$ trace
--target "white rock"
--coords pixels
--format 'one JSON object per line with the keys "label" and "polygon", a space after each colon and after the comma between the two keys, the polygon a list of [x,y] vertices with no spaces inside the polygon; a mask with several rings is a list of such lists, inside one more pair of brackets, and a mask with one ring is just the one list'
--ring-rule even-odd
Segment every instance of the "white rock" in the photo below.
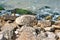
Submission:
{"label": "white rock", "polygon": [[2,40],[3,36],[3,34],[0,34],[0,40]]}
{"label": "white rock", "polygon": [[18,34],[18,31],[15,31],[15,34]]}

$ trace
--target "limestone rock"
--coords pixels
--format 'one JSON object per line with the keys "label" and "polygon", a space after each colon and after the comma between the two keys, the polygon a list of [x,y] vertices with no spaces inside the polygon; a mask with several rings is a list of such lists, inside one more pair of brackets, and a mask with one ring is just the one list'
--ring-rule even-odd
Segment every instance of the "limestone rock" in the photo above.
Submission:
{"label": "limestone rock", "polygon": [[56,34],[60,39],[60,32],[57,32]]}
{"label": "limestone rock", "polygon": [[56,21],[54,25],[52,25],[52,27],[59,28],[60,28],[60,21]]}
{"label": "limestone rock", "polygon": [[43,28],[46,27],[47,27],[51,26],[51,22],[48,20],[44,20],[46,21],[38,21],[38,24],[37,25]]}
{"label": "limestone rock", "polygon": [[56,36],[53,32],[46,32],[47,36],[47,38],[49,38],[53,39],[54,38],[55,40]]}
{"label": "limestone rock", "polygon": [[59,33],[60,31],[58,28],[57,30],[56,28],[55,33]]}
{"label": "limestone rock", "polygon": [[44,28],[45,30],[46,31],[54,32],[55,30],[55,28],[53,27],[48,27]]}
{"label": "limestone rock", "polygon": [[20,37],[15,40],[38,40],[36,39],[35,30],[33,28],[29,27],[23,27],[22,30],[22,32],[20,36],[18,36]]}
{"label": "limestone rock", "polygon": [[42,40],[46,38],[47,36],[45,35],[47,34],[42,31],[41,33],[37,35],[37,40]]}
{"label": "limestone rock", "polygon": [[17,18],[16,18],[15,22],[20,25],[32,25],[30,26],[35,25],[36,25],[37,21],[36,17],[33,15],[23,15],[21,16]]}

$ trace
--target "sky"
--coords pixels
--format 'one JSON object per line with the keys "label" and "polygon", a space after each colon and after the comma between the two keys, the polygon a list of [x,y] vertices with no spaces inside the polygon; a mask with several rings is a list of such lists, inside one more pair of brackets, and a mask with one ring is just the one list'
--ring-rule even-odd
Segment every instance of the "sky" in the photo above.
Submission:
{"label": "sky", "polygon": [[53,7],[51,8],[56,8],[60,9],[60,0],[0,0],[0,5],[4,7],[6,9],[7,9],[19,8],[32,9],[37,9],[47,5],[48,6]]}

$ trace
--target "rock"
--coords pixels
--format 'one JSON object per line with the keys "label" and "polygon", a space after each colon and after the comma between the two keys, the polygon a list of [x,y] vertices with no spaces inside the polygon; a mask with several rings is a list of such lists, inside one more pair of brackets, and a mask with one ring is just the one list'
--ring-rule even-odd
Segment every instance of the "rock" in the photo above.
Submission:
{"label": "rock", "polygon": [[37,40],[42,40],[46,38],[47,36],[45,32],[41,31],[41,33],[37,35]]}
{"label": "rock", "polygon": [[54,32],[55,30],[55,28],[53,27],[48,27],[44,28],[45,30],[46,31]]}
{"label": "rock", "polygon": [[60,32],[57,32],[56,34],[60,39]]}
{"label": "rock", "polygon": [[34,29],[31,27],[26,27],[24,26],[21,31],[22,31],[21,34],[16,40],[37,40],[36,37],[35,33],[35,29]]}
{"label": "rock", "polygon": [[55,32],[56,33],[60,32],[60,30],[58,29],[56,29]]}
{"label": "rock", "polygon": [[44,20],[46,21],[38,21],[38,24],[37,25],[43,28],[46,27],[47,27],[51,26],[51,22],[48,20]]}
{"label": "rock", "polygon": [[60,38],[58,39],[59,40],[60,40]]}
{"label": "rock", "polygon": [[33,27],[36,31],[36,32],[40,33],[41,29],[41,27],[33,26]]}
{"label": "rock", "polygon": [[4,39],[3,38],[3,34],[1,32],[0,34],[0,40]]}
{"label": "rock", "polygon": [[23,15],[21,16],[17,18],[16,18],[15,22],[20,25],[31,25],[32,26],[37,24],[37,20],[35,16],[33,15]]}
{"label": "rock", "polygon": [[56,21],[54,25],[52,25],[52,27],[59,28],[60,28],[60,21]]}
{"label": "rock", "polygon": [[45,32],[40,33],[42,34],[38,34],[37,39],[40,40],[57,40],[53,37],[55,37],[53,33],[51,37],[50,38],[50,34],[46,34]]}
{"label": "rock", "polygon": [[47,38],[52,38],[50,39],[56,38],[56,35],[52,32],[46,32],[47,36]]}
{"label": "rock", "polygon": [[42,40],[57,40],[54,38],[45,38]]}
{"label": "rock", "polygon": [[12,23],[11,24],[7,22],[2,26],[1,30],[5,30],[6,31],[7,30],[12,31],[16,26],[16,24]]}

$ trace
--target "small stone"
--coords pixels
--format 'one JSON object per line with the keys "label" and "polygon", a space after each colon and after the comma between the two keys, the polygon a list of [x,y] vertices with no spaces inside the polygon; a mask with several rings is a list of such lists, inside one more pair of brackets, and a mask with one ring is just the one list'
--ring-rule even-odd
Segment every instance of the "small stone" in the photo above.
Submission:
{"label": "small stone", "polygon": [[57,32],[56,34],[60,39],[60,32]]}
{"label": "small stone", "polygon": [[37,25],[43,28],[46,27],[47,27],[51,26],[51,22],[49,20],[46,20],[42,21],[38,21],[38,24]]}
{"label": "small stone", "polygon": [[42,40],[46,38],[47,36],[45,32],[41,31],[41,33],[37,35],[37,40]]}
{"label": "small stone", "polygon": [[58,29],[56,29],[55,32],[56,33],[60,32],[60,30]]}
{"label": "small stone", "polygon": [[56,21],[54,25],[52,25],[52,27],[59,28],[60,28],[60,21]]}

